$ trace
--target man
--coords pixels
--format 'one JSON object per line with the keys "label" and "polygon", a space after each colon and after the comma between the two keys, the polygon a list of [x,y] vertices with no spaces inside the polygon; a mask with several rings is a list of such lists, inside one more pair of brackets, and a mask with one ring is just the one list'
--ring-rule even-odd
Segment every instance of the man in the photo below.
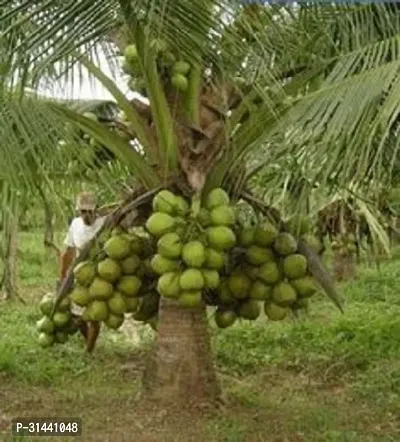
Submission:
{"label": "man", "polygon": [[[105,218],[104,216],[98,216],[97,209],[97,203],[95,195],[90,192],[83,192],[78,195],[76,205],[76,209],[79,215],[78,217],[74,218],[70,224],[68,232],[64,242],[65,250],[61,255],[60,270],[60,283],[62,283],[66,277],[69,269],[74,260],[83,248],[95,235],[103,225]],[[71,308],[80,331],[85,338],[87,351],[92,352],[100,330],[100,323],[96,321],[85,322],[81,320],[82,308],[74,304]]]}

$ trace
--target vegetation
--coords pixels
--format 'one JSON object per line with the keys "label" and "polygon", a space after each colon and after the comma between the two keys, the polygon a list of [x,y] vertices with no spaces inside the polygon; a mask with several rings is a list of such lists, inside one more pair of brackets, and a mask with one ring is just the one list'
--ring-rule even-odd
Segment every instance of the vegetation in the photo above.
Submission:
{"label": "vegetation", "polygon": [[[326,298],[320,297],[313,305],[310,316],[297,322],[291,321],[265,326],[263,318],[254,323],[236,324],[232,329],[220,331],[213,326],[212,339],[219,373],[225,392],[225,407],[209,415],[201,416],[188,428],[184,410],[180,410],[173,420],[164,420],[162,414],[151,414],[151,410],[144,408],[139,395],[144,358],[154,341],[155,332],[128,319],[121,331],[106,331],[101,334],[95,358],[82,353],[81,339],[72,339],[64,346],[38,350],[35,341],[35,322],[40,316],[38,305],[41,295],[53,287],[54,263],[40,247],[40,233],[22,233],[20,271],[27,307],[15,302],[1,305],[0,377],[2,385],[2,421],[33,409],[37,415],[49,414],[82,416],[84,423],[84,440],[95,440],[135,434],[135,440],[214,441],[247,441],[268,440],[363,441],[398,441],[400,429],[398,423],[400,396],[400,350],[398,336],[400,332],[400,306],[397,290],[399,277],[399,252],[394,253],[394,260],[383,263],[381,272],[362,264],[359,281],[341,285],[340,290],[346,300],[346,316],[332,309]],[[8,426],[1,440],[15,440],[8,437]]]}
{"label": "vegetation", "polygon": [[[86,308],[82,319],[103,321],[111,330],[123,325],[123,304],[129,301],[137,319],[150,322],[158,330],[142,384],[151,399],[181,408],[221,402],[221,394],[212,358],[206,305],[217,307],[214,321],[232,337],[238,331],[244,335],[233,342],[252,342],[255,335],[264,336],[265,330],[233,326],[238,317],[255,320],[263,309],[271,321],[284,319],[291,310],[296,317],[319,287],[341,308],[332,279],[320,260],[325,235],[337,242],[337,256],[351,261],[360,241],[360,228],[369,245],[379,243],[389,255],[388,223],[380,203],[381,189],[397,186],[398,81],[397,12],[391,5],[324,6],[298,6],[291,8],[258,4],[242,5],[222,0],[120,1],[81,0],[75,5],[53,0],[45,3],[12,1],[0,7],[0,26],[4,58],[2,65],[0,115],[4,164],[0,176],[3,194],[4,283],[9,299],[15,290],[18,223],[26,205],[36,197],[45,211],[46,244],[52,243],[53,209],[65,214],[65,200],[56,197],[62,189],[81,185],[107,189],[109,198],[115,201],[103,230],[78,258],[56,296],[52,310],[42,307],[40,344],[47,346],[66,337],[54,337],[50,319],[62,327],[68,323],[68,295]],[[58,80],[62,86],[72,84],[82,72],[103,85],[113,98],[113,103],[95,104],[91,112],[80,103],[45,98],[36,92],[44,85]],[[137,98],[129,99],[112,74],[107,75],[98,61],[99,52],[120,72]],[[324,220],[320,239],[310,235],[319,224],[304,228],[302,216],[309,222],[312,215]],[[145,230],[144,250],[135,250],[136,240]],[[292,328],[295,342],[297,332],[309,333],[303,322]],[[285,360],[284,328],[276,327],[282,341],[281,358]],[[260,354],[255,350],[249,358],[249,367],[259,363]],[[247,216],[239,217],[236,210],[246,204]],[[79,284],[73,287],[73,271]],[[268,201],[264,189],[270,189]],[[298,345],[307,354],[302,341]]]}

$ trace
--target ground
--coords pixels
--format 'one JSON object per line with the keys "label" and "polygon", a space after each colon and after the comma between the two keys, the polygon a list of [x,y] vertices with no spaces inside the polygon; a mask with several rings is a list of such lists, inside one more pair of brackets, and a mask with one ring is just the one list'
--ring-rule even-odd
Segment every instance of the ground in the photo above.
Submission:
{"label": "ground", "polygon": [[[155,336],[147,326],[136,326],[130,320],[121,332],[104,332],[94,353],[91,357],[84,353],[81,340],[76,337],[63,346],[42,349],[36,345],[34,324],[38,317],[37,304],[41,294],[53,288],[56,271],[54,256],[43,252],[37,236],[26,233],[21,244],[21,293],[28,302],[26,307],[17,302],[0,303],[0,439],[4,441],[18,440],[10,435],[10,418],[20,416],[70,416],[83,418],[83,441],[192,442],[314,442],[387,442],[400,440],[400,297],[397,289],[400,281],[400,260],[396,259],[383,263],[380,272],[375,268],[361,267],[359,279],[339,286],[345,301],[345,314],[341,315],[328,300],[321,296],[315,302],[309,316],[300,320],[274,324],[261,320],[251,324],[243,323],[225,331],[213,330],[213,343],[219,375],[224,389],[224,404],[220,410],[208,414],[185,416],[183,409],[169,413],[143,401],[140,395],[140,377],[146,355]],[[41,442],[41,437],[30,439]]]}

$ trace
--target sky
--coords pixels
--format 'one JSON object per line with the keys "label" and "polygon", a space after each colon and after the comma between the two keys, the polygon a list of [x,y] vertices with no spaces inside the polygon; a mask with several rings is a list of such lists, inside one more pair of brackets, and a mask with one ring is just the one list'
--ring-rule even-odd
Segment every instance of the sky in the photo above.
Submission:
{"label": "sky", "polygon": [[[96,99],[111,100],[115,101],[112,96],[102,84],[95,79],[91,79],[87,73],[87,71],[79,72],[78,68],[73,68],[73,74],[74,82],[54,82],[50,85],[43,83],[39,89],[39,93],[49,97],[67,99]],[[99,62],[97,65],[106,75],[114,80],[122,92],[130,99],[138,96],[138,95],[130,91],[127,84],[128,77],[120,72],[113,72],[105,56],[99,53]]]}

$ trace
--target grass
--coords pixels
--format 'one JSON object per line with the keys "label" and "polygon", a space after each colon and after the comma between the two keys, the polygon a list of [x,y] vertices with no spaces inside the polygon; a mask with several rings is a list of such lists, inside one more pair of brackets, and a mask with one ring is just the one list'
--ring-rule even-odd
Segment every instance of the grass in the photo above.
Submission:
{"label": "grass", "polygon": [[299,320],[271,324],[261,319],[253,324],[243,323],[224,331],[213,329],[213,343],[218,369],[226,397],[225,408],[190,425],[171,422],[140,408],[140,377],[146,354],[155,336],[147,327],[128,328],[124,331],[102,333],[94,357],[89,357],[82,350],[82,343],[77,336],[64,345],[42,350],[36,343],[35,322],[39,317],[37,305],[41,295],[53,287],[58,266],[53,256],[43,252],[38,235],[25,233],[21,242],[20,272],[22,293],[28,301],[27,307],[16,302],[0,303],[0,428],[4,441],[12,440],[8,422],[11,417],[28,415],[79,416],[84,420],[84,440],[103,441],[113,440],[170,442],[206,441],[217,442],[254,442],[258,441],[385,442],[400,440],[400,298],[398,290],[400,279],[400,261],[396,259],[384,263],[379,271],[375,268],[361,267],[358,280],[340,285],[340,291],[346,303],[344,315],[337,311],[327,299],[321,296],[315,299],[310,315]]}

